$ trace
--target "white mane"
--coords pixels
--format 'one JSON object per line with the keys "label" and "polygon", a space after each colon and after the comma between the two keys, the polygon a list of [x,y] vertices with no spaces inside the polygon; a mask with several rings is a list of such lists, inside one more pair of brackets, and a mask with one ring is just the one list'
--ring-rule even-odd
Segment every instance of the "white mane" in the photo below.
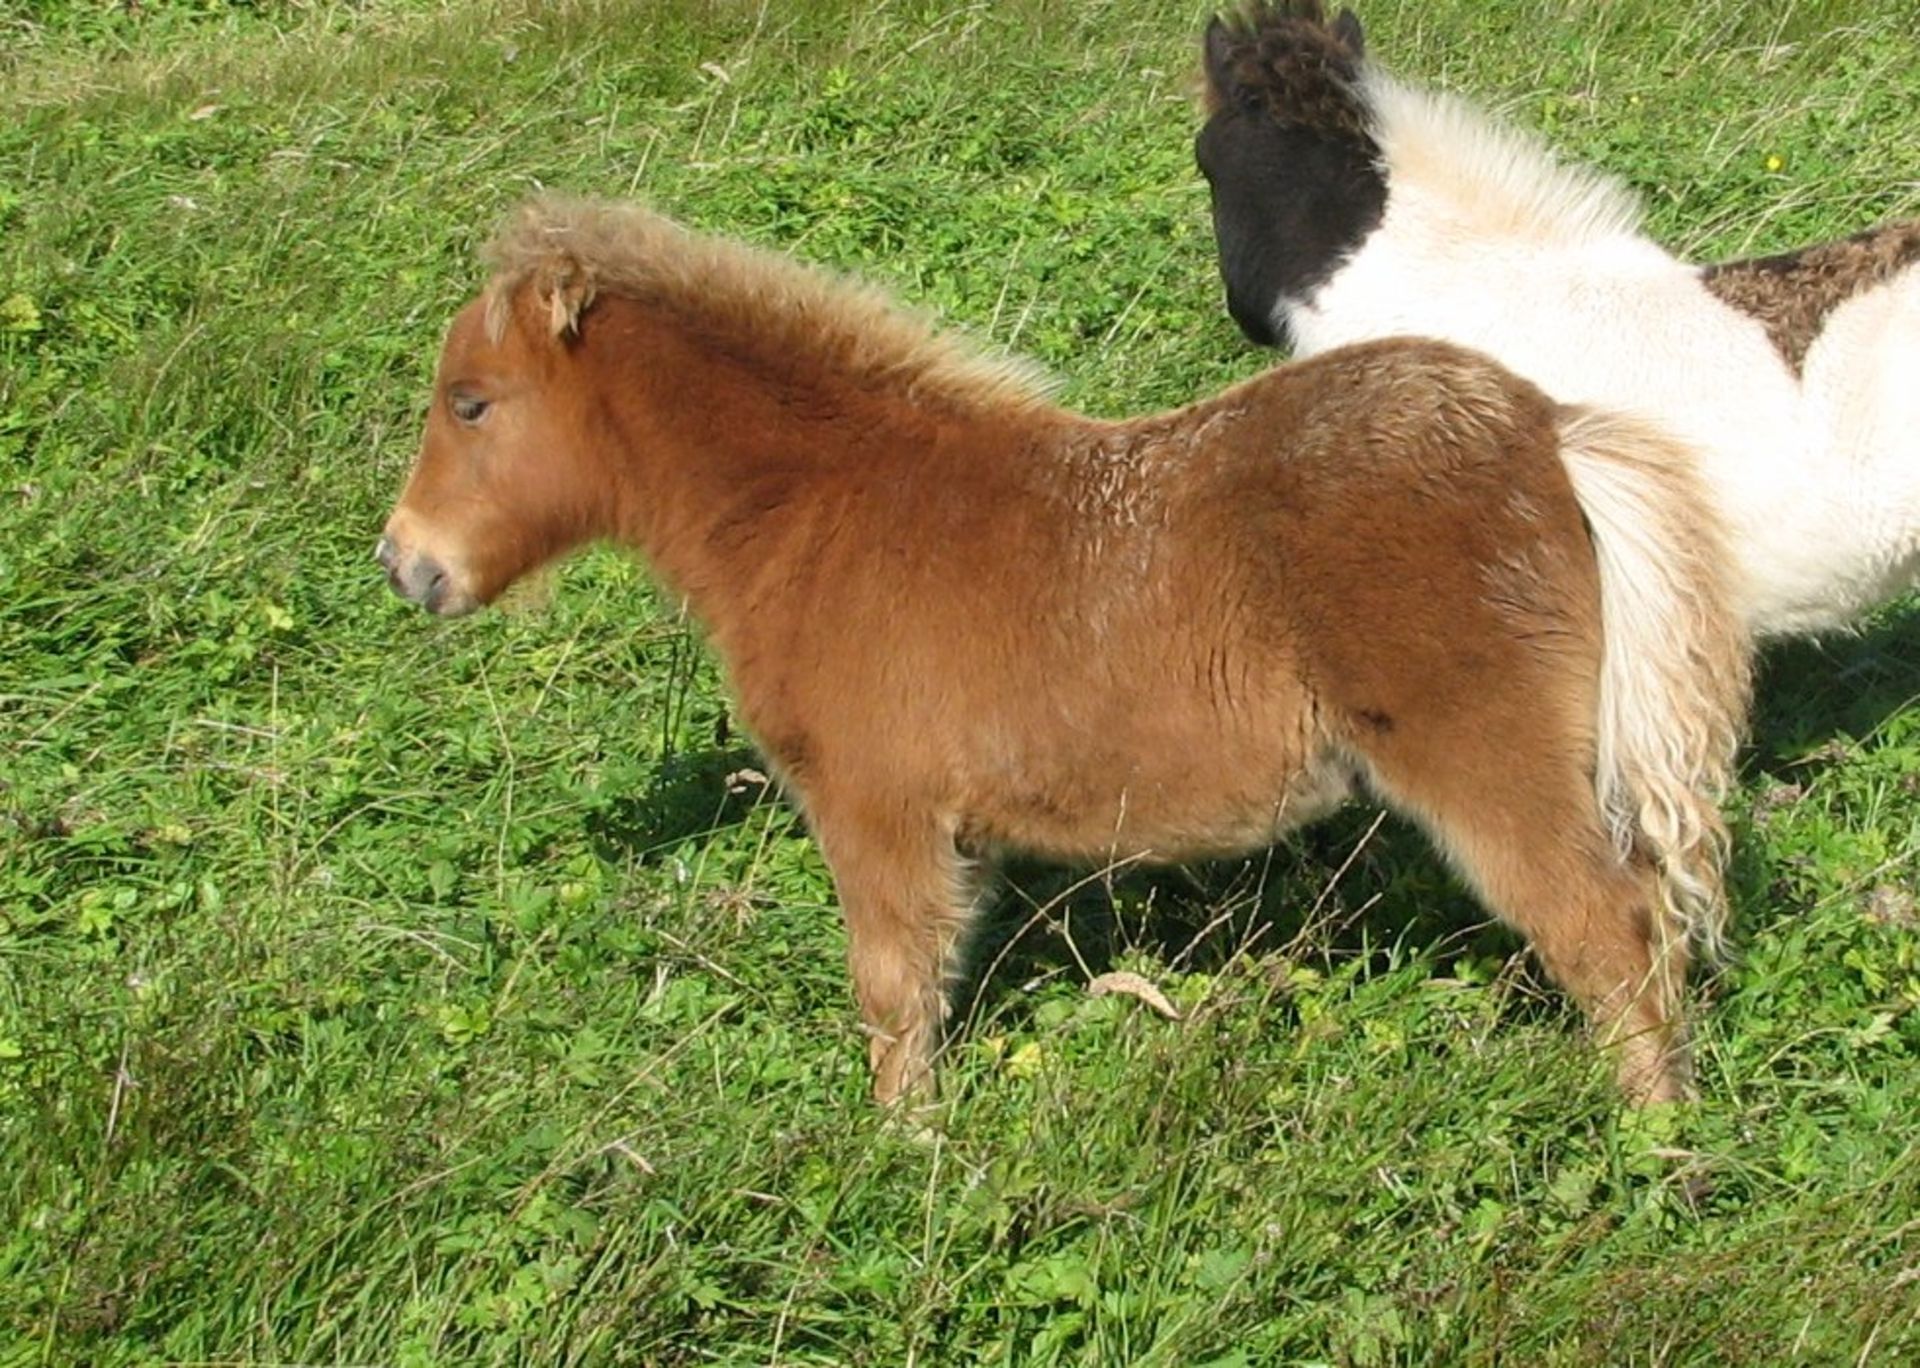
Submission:
{"label": "white mane", "polygon": [[1641,217],[1639,201],[1624,184],[1593,169],[1559,163],[1542,140],[1524,130],[1502,126],[1459,97],[1403,85],[1369,63],[1362,78],[1362,89],[1391,186],[1418,189],[1450,204],[1464,225],[1476,234],[1575,244],[1638,231]]}

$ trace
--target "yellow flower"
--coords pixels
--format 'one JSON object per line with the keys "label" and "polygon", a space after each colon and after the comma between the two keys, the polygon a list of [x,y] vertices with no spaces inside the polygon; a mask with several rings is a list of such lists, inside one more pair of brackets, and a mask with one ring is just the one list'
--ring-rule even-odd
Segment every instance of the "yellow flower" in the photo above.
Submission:
{"label": "yellow flower", "polygon": [[1010,1074],[1017,1078],[1031,1078],[1040,1071],[1044,1058],[1044,1052],[1041,1045],[1035,1041],[1029,1041],[1017,1047],[1006,1060],[1005,1067]]}
{"label": "yellow flower", "polygon": [[1769,172],[1780,172],[1784,167],[1784,160],[1778,153],[1769,153],[1765,160],[1765,169]]}

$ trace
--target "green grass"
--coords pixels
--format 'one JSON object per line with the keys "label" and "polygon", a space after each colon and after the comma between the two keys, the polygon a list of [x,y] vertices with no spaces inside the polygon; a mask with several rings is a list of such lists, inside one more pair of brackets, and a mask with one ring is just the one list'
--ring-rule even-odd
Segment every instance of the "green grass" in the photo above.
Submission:
{"label": "green grass", "polygon": [[[1011,3],[257,3],[49,0],[0,23],[0,740],[0,1363],[302,1362],[1907,1363],[1920,1351],[1920,879],[1920,619],[1893,609],[1859,636],[1773,656],[1737,801],[1739,962],[1697,991],[1702,1100],[1671,1112],[1623,1116],[1573,1017],[1411,834],[1358,811],[1261,861],[1146,881],[1023,871],[989,929],[936,1129],[892,1125],[871,1109],[828,875],[788,809],[743,779],[717,675],[689,625],[618,557],[583,556],[535,603],[451,625],[427,621],[385,592],[369,548],[409,462],[440,328],[478,283],[472,248],[531,186],[646,195],[685,218],[860,272],[1057,371],[1068,403],[1111,414],[1174,404],[1261,368],[1222,310],[1191,142],[1198,4],[1129,0]],[[1710,254],[1772,249],[1920,209],[1920,28],[1907,4],[1380,3],[1364,11],[1374,49],[1407,75],[1461,87],[1635,182],[1663,239]],[[1179,1023],[1082,986],[1109,963],[1146,973],[1184,1009]]]}

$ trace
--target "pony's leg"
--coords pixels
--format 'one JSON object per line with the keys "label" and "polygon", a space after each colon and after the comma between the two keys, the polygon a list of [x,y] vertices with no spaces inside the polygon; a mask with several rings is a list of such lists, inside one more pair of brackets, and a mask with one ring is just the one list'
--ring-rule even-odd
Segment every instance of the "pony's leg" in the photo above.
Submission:
{"label": "pony's leg", "polygon": [[1621,1089],[1634,1102],[1673,1100],[1687,1095],[1688,1075],[1682,1000],[1688,958],[1686,941],[1664,918],[1657,876],[1645,860],[1616,853],[1602,819],[1589,777],[1565,737],[1539,737],[1545,745],[1530,745],[1525,726],[1480,733],[1502,737],[1501,754],[1514,760],[1493,761],[1483,743],[1449,758],[1427,746],[1421,756],[1370,755],[1381,792],[1424,826],[1496,913],[1525,936],[1548,974],[1584,1008],[1614,1060]]}
{"label": "pony's leg", "polygon": [[948,1010],[948,977],[973,907],[967,867],[957,852],[951,835],[931,812],[877,812],[870,803],[851,810],[812,808],[812,825],[832,871],[848,928],[850,972],[869,1041],[874,1097],[882,1104],[933,1092],[932,1061],[942,1041]]}

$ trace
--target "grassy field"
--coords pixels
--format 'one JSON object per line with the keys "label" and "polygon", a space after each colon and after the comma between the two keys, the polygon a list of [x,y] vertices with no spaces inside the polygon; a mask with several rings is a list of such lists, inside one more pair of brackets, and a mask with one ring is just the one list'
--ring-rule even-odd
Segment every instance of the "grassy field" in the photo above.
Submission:
{"label": "grassy field", "polygon": [[[1772,654],[1736,802],[1738,961],[1697,990],[1700,1102],[1624,1116],[1574,1017],[1410,832],[1358,810],[1259,861],[1143,880],[1018,870],[983,942],[936,1127],[895,1126],[871,1109],[830,882],[791,810],[756,785],[699,636],[628,562],[594,552],[503,612],[438,624],[387,594],[369,549],[411,457],[440,327],[479,282],[472,252],[501,211],[534,186],[646,196],[687,219],[869,275],[980,336],[1044,361],[1072,404],[1111,415],[1178,403],[1263,367],[1222,310],[1192,140],[1200,4],[1177,0],[855,3],[47,1],[0,14],[0,1364],[311,1363],[1907,1363],[1920,1353],[1920,615],[1893,609],[1852,638]],[[1633,180],[1663,240],[1710,254],[1772,249],[1920,209],[1920,17],[1906,0],[1375,2],[1363,8],[1374,51],[1408,75],[1465,89]],[[1181,1007],[1177,1023],[1084,984],[1112,965],[1144,973]]]}

